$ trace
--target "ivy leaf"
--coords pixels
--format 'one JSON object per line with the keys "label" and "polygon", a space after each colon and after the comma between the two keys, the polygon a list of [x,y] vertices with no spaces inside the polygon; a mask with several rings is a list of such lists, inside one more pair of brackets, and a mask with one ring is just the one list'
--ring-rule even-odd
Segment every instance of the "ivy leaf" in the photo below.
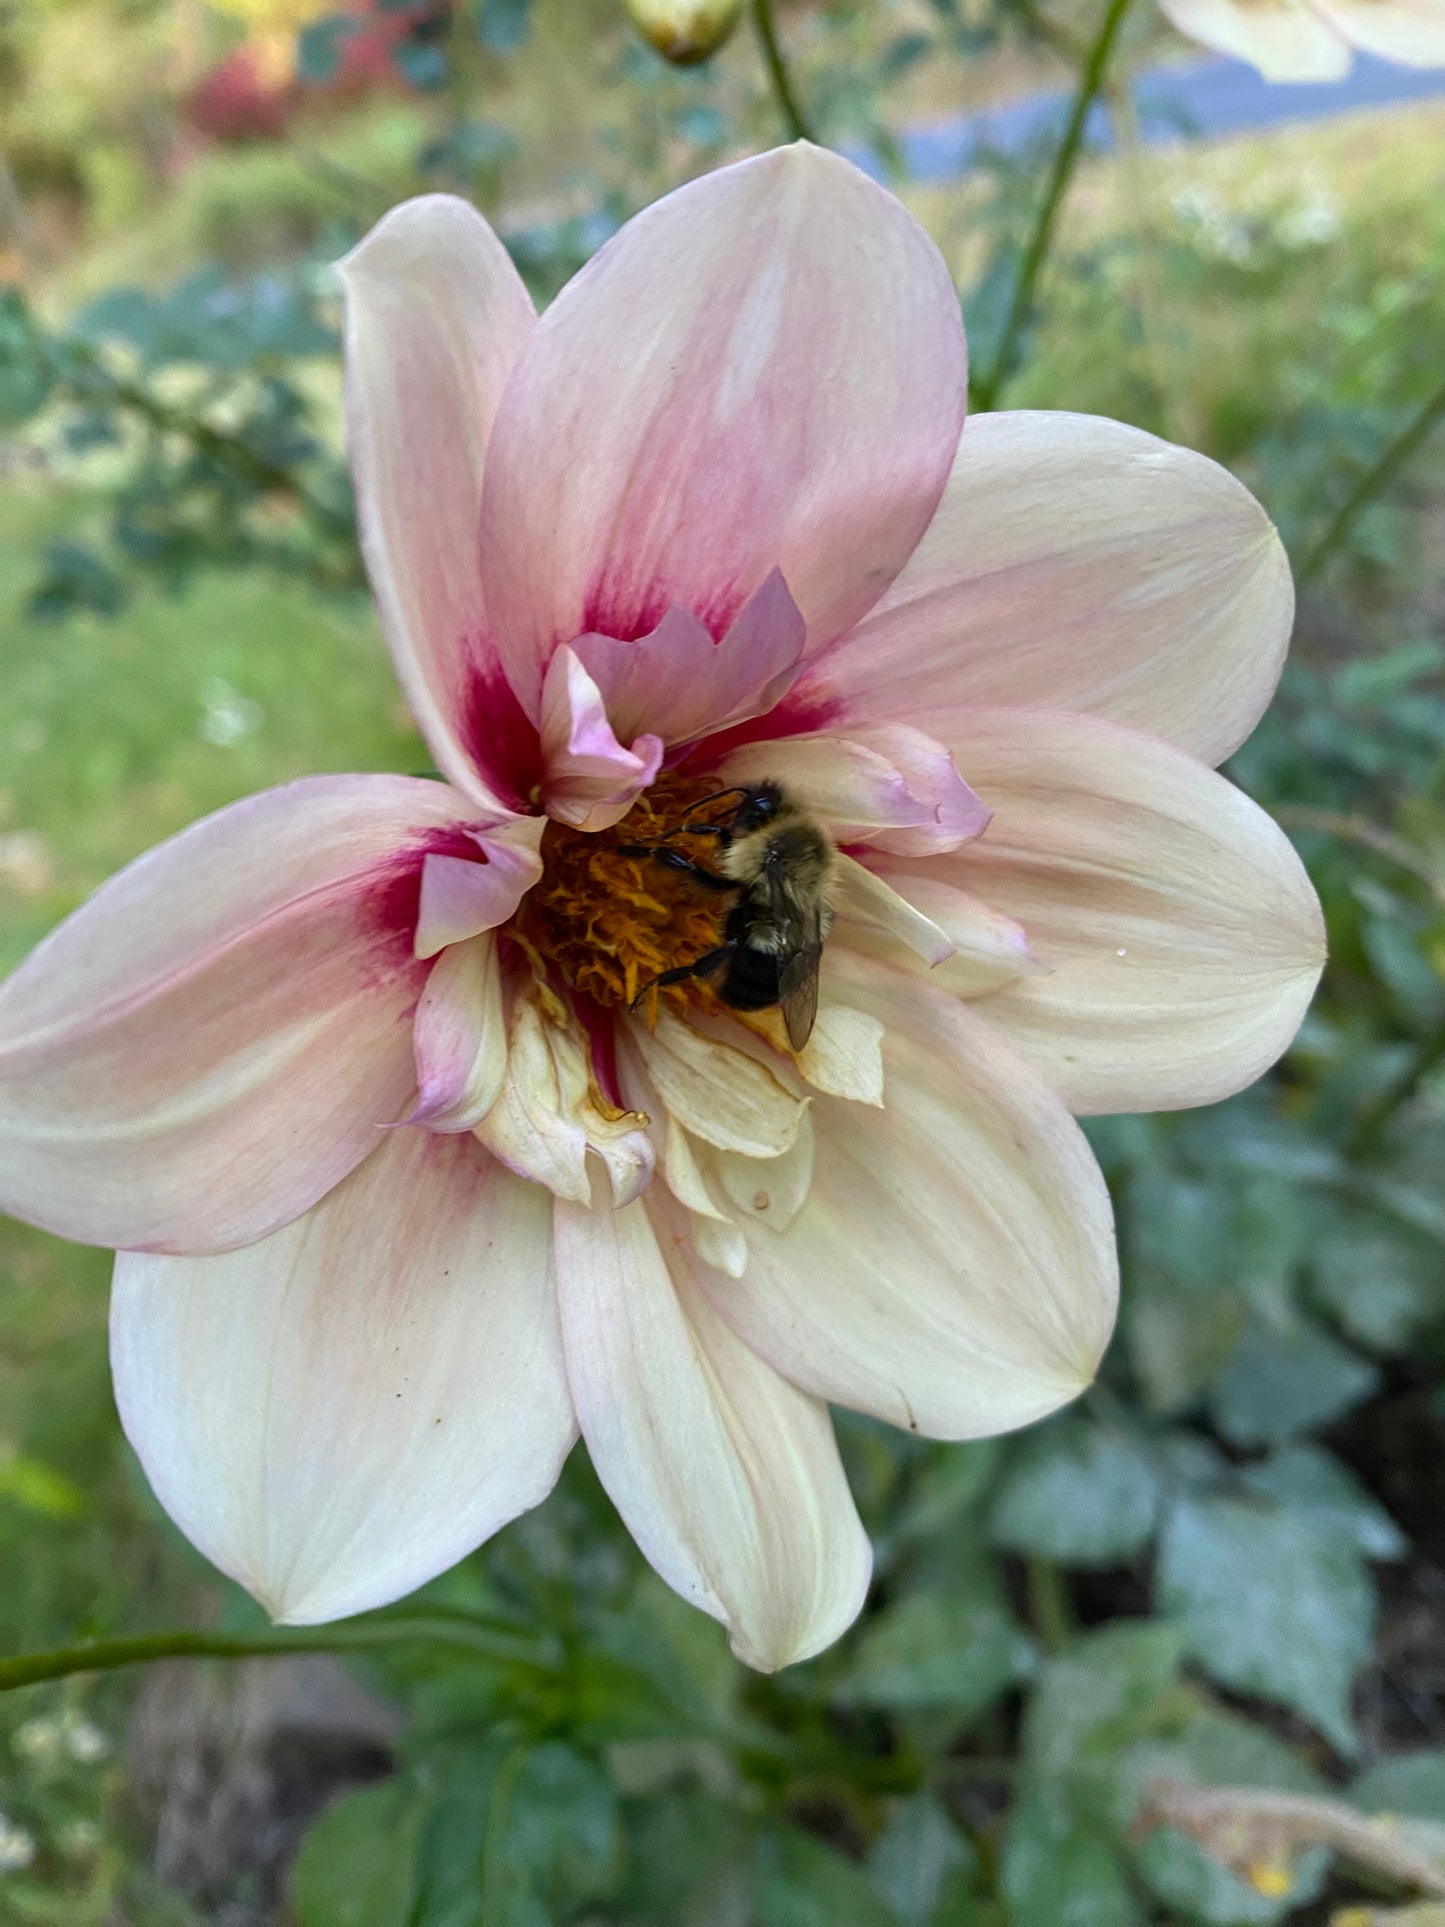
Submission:
{"label": "ivy leaf", "polygon": [[961,1835],[938,1800],[926,1791],[905,1801],[873,1845],[867,1860],[867,1875],[876,1893],[891,1907],[904,1927],[933,1927],[936,1922],[959,1920],[976,1866],[976,1856],[970,1843]]}
{"label": "ivy leaf", "polygon": [[348,1794],[327,1808],[306,1832],[292,1870],[289,1904],[298,1927],[408,1927],[411,1911],[414,1857],[425,1814],[410,1784],[398,1780]]}
{"label": "ivy leaf", "polygon": [[900,1927],[899,1916],[882,1900],[862,1872],[810,1835],[787,1827],[767,1833],[759,1840],[754,1870],[754,1914],[759,1927],[841,1927]]}
{"label": "ivy leaf", "polygon": [[1298,1710],[1347,1755],[1356,1747],[1348,1700],[1354,1671],[1368,1653],[1376,1608],[1373,1584],[1358,1550],[1327,1518],[1268,1504],[1215,1498],[1180,1502],[1169,1512],[1161,1542],[1156,1584],[1161,1608],[1184,1625],[1193,1654],[1225,1686]]}
{"label": "ivy leaf", "polygon": [[1002,1851],[1001,1887],[1008,1904],[1010,1927],[1142,1927],[1143,1917],[1128,1880],[1121,1857],[1108,1830],[1084,1813],[1065,1782],[1032,1780],[1024,1784],[1011,1817]]}
{"label": "ivy leaf", "polygon": [[1329,1423],[1368,1397],[1378,1385],[1379,1375],[1374,1367],[1318,1327],[1306,1326],[1287,1336],[1255,1326],[1246,1331],[1227,1367],[1210,1391],[1211,1418],[1222,1435],[1236,1445],[1250,1447],[1281,1443],[1309,1430]]}
{"label": "ivy leaf", "polygon": [[903,1708],[945,1707],[970,1716],[983,1712],[1030,1670],[1034,1659],[1034,1645],[1010,1612],[995,1571],[985,1557],[961,1582],[940,1590],[921,1590],[903,1597],[863,1628],[850,1666],[833,1690],[840,1702]]}
{"label": "ivy leaf", "polygon": [[1143,1444],[1124,1430],[1073,1416],[1024,1436],[1014,1450],[993,1506],[990,1534],[996,1544],[1021,1553],[1034,1554],[1075,1566],[1107,1566],[1140,1551],[1152,1535],[1160,1504],[1160,1483],[1157,1470]]}
{"label": "ivy leaf", "polygon": [[1411,1752],[1382,1760],[1353,1783],[1349,1795],[1351,1802],[1368,1813],[1391,1813],[1437,1822],[1445,1815],[1445,1749]]}
{"label": "ivy leaf", "polygon": [[1136,1738],[1178,1680],[1185,1649],[1185,1635],[1180,1627],[1158,1622],[1121,1622],[1085,1635],[1044,1667],[1024,1721],[1024,1750],[1029,1762],[1042,1773],[1063,1774]]}
{"label": "ivy leaf", "polygon": [[1340,1462],[1322,1448],[1308,1443],[1295,1446],[1263,1463],[1246,1469],[1241,1476],[1246,1488],[1317,1520],[1322,1527],[1338,1532],[1354,1544],[1365,1558],[1380,1561],[1399,1559],[1408,1551],[1408,1543],[1395,1523]]}

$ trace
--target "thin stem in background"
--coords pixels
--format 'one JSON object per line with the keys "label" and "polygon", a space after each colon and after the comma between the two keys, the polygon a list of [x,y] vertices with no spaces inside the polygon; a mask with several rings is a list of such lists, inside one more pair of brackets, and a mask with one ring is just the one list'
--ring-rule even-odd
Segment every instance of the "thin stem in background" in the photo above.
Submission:
{"label": "thin stem in background", "polygon": [[783,120],[791,138],[813,141],[816,137],[801,107],[778,39],[771,0],[753,0],[753,17],[758,37]]}
{"label": "thin stem in background", "polygon": [[497,1664],[532,1672],[550,1672],[520,1636],[461,1615],[434,1614],[310,1628],[283,1629],[249,1636],[186,1630],[86,1642],[75,1646],[0,1659],[0,1692],[87,1672],[109,1670],[176,1657],[238,1658],[312,1652],[337,1652],[414,1643],[447,1646]]}
{"label": "thin stem in background", "polygon": [[1088,116],[1103,87],[1112,53],[1131,0],[1110,0],[1099,30],[1088,52],[1017,281],[991,372],[973,386],[973,406],[981,410],[992,408],[1017,367],[1025,331],[1032,315],[1035,288],[1051,244],[1055,223],[1081,151]]}
{"label": "thin stem in background", "polygon": [[1297,585],[1304,586],[1319,573],[1359,514],[1389,483],[1427,438],[1445,414],[1445,385],[1442,385],[1422,406],[1411,421],[1363,476],[1295,572]]}

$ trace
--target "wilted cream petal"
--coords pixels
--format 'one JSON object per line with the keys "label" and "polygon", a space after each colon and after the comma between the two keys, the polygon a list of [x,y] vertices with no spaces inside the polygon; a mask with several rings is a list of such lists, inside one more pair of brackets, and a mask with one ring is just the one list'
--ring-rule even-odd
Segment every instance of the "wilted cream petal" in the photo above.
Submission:
{"label": "wilted cream petal", "polygon": [[1313,0],[1323,18],[1357,48],[1394,62],[1419,67],[1445,67],[1445,7],[1440,0]]}
{"label": "wilted cream petal", "polygon": [[1294,850],[1273,821],[1240,791],[1182,751],[1097,718],[993,709],[974,713],[968,724],[971,765],[996,812],[989,834],[968,852],[937,860],[938,871],[1021,922],[1048,971],[1006,985],[980,1005],[1079,1113],[1165,1109],[1214,1102],[1253,1082],[1291,1042],[1313,994],[1325,956],[1325,935],[1318,899]]}
{"label": "wilted cream petal", "polygon": [[761,1158],[776,1157],[793,1145],[800,1127],[804,1106],[763,1063],[750,1054],[664,1012],[653,1029],[640,1020],[628,1027],[624,1037],[641,1059],[645,1072],[669,1112],[697,1137],[721,1149]]}
{"label": "wilted cream petal", "polygon": [[476,1135],[509,1169],[546,1187],[558,1196],[581,1202],[590,1198],[589,1151],[600,1157],[608,1172],[615,1203],[620,1206],[639,1195],[652,1177],[654,1154],[645,1119],[625,1111],[612,1116],[592,1084],[586,1040],[571,1024],[558,1021],[544,1008],[542,999],[529,989],[518,995],[512,1017],[505,1079],[498,1101],[476,1127]]}
{"label": "wilted cream petal", "polygon": [[1085,1139],[1050,1088],[978,1013],[925,981],[844,950],[830,961],[834,991],[883,1022],[886,1100],[883,1114],[825,1097],[816,1102],[814,1174],[806,1202],[784,1233],[748,1222],[749,1263],[739,1280],[697,1273],[714,1304],[743,1340],[806,1391],[933,1437],[976,1437],[1033,1421],[1068,1401],[1091,1380],[1112,1327],[1118,1286],[1108,1193]]}
{"label": "wilted cream petal", "polygon": [[804,1112],[795,1142],[779,1156],[763,1159],[749,1157],[733,1152],[713,1151],[711,1155],[721,1189],[740,1220],[754,1220],[782,1231],[794,1220],[807,1195],[812,1176],[814,1157],[814,1135],[810,1115]]}
{"label": "wilted cream petal", "polygon": [[572,1393],[597,1473],[646,1557],[677,1592],[726,1624],[734,1651],[749,1665],[768,1671],[809,1656],[831,1643],[856,1616],[866,1592],[872,1558],[842,1471],[826,1407],[789,1385],[735,1337],[685,1275],[670,1275],[667,1255],[685,1241],[685,1229],[669,1215],[655,1226],[648,1213],[664,1208],[662,1191],[623,1210],[557,1203],[555,1251],[564,1345]]}
{"label": "wilted cream petal", "polygon": [[216,1257],[176,1258],[123,1253],[117,1258],[111,1322],[115,1392],[125,1430],[163,1506],[198,1548],[285,1623],[316,1623],[379,1607],[432,1578],[549,1492],[575,1435],[550,1274],[550,1199],[502,1170],[470,1137],[389,1132],[372,1158],[306,1215],[254,1245]]}
{"label": "wilted cream petal", "polygon": [[846,1005],[825,1001],[820,1004],[813,1031],[796,1060],[799,1071],[811,1086],[831,1095],[874,1106],[884,1103],[884,1087],[882,1053],[883,1026],[876,1018]]}

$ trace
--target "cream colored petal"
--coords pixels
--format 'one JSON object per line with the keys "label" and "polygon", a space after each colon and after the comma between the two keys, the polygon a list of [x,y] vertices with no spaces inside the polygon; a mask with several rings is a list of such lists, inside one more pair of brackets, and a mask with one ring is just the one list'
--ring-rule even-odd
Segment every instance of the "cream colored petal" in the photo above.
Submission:
{"label": "cream colored petal", "polygon": [[1356,47],[1385,59],[1416,67],[1445,67],[1445,4],[1440,0],[1313,0],[1323,18]]}
{"label": "cream colored petal", "polygon": [[1344,77],[1352,63],[1349,42],[1306,0],[1160,0],[1161,10],[1180,33],[1216,51],[1247,61],[1271,81],[1330,81]]}
{"label": "cream colored petal", "polygon": [[838,1099],[816,1101],[813,1179],[806,1202],[784,1232],[748,1222],[749,1264],[740,1280],[698,1269],[699,1282],[740,1337],[804,1390],[933,1437],[973,1437],[1029,1423],[1068,1401],[1090,1381],[1111,1331],[1118,1287],[1108,1192],[1087,1144],[1057,1096],[977,1012],[910,974],[843,952],[833,962],[837,993],[883,1023],[886,1100],[882,1114]]}
{"label": "cream colored petal", "polygon": [[845,853],[839,851],[827,893],[837,917],[878,931],[916,953],[931,966],[951,955],[955,946],[947,934],[879,875]]}
{"label": "cream colored petal", "polygon": [[647,1075],[667,1110],[694,1135],[717,1148],[763,1158],[780,1155],[792,1145],[800,1127],[804,1107],[764,1065],[751,1055],[663,1011],[653,1029],[640,1019],[626,1028],[627,1045],[636,1050]]}
{"label": "cream colored petal", "polygon": [[734,1279],[741,1277],[746,1267],[748,1255],[748,1244],[740,1223],[731,1218],[693,1214],[689,1221],[692,1243],[698,1255],[704,1262]]}
{"label": "cream colored petal", "polygon": [[862,1606],[871,1568],[870,1550],[848,1491],[825,1406],[793,1388],[737,1340],[686,1276],[670,1273],[668,1257],[686,1237],[680,1219],[650,1220],[664,1193],[620,1211],[557,1203],[556,1272],[569,1380],[594,1467],[647,1559],[682,1596],[725,1623],[735,1653],[765,1672],[810,1656],[838,1637]]}
{"label": "cream colored petal", "polygon": [[877,1019],[846,1005],[827,1001],[821,1002],[810,1038],[796,1060],[799,1071],[811,1086],[830,1095],[878,1107],[885,1101],[882,1053],[883,1027]]}
{"label": "cream colored petal", "polygon": [[217,1257],[178,1258],[122,1253],[117,1259],[111,1321],[115,1393],[125,1429],[162,1504],[194,1544],[284,1623],[331,1620],[384,1605],[441,1572],[550,1490],[575,1434],[562,1359],[550,1264],[550,1198],[507,1174],[470,1139],[406,1130],[389,1133],[371,1159],[303,1217],[258,1243]]}
{"label": "cream colored petal", "polygon": [[850,734],[852,718],[913,724],[953,747],[964,777],[975,780],[953,719],[966,704],[1034,704],[1103,714],[1166,737],[1214,763],[1249,735],[1277,685],[1292,625],[1293,591],[1285,553],[1262,507],[1228,472],[1199,454],[1104,418],[1048,411],[1000,411],[971,418],[963,433],[949,486],[928,533],[885,598],[796,688],[789,701],[826,700],[837,735]]}
{"label": "cream colored petal", "polygon": [[1216,1101],[1252,1082],[1284,1051],[1296,1032],[1322,970],[1326,941],[1317,895],[1286,837],[1258,806],[1204,765],[1163,743],[1095,718],[996,709],[977,713],[968,725],[971,766],[996,813],[987,836],[969,852],[937,860],[938,871],[1022,923],[1047,971],[1006,986],[980,1005],[1079,1113],[1176,1108]]}
{"label": "cream colored petal", "polygon": [[733,1152],[713,1151],[712,1159],[720,1187],[739,1222],[754,1221],[782,1231],[793,1221],[806,1198],[811,1183],[814,1159],[814,1133],[810,1115],[805,1111],[795,1142],[781,1155],[767,1159],[747,1157]]}
{"label": "cream colored petal", "polygon": [[603,1160],[618,1206],[638,1196],[650,1180],[655,1158],[645,1118],[632,1113],[607,1114],[590,1079],[586,1042],[580,1032],[555,1020],[529,989],[516,997],[509,1040],[506,1076],[498,1101],[476,1127],[476,1135],[508,1168],[562,1196],[582,1203],[590,1197],[589,1151]]}

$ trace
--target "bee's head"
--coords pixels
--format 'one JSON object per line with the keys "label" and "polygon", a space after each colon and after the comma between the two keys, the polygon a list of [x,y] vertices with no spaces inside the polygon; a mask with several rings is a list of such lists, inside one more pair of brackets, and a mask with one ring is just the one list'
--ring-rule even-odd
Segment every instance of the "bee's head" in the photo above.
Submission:
{"label": "bee's head", "polygon": [[778,785],[768,782],[747,790],[733,820],[732,831],[734,835],[743,835],[766,826],[776,818],[782,806],[782,794]]}

